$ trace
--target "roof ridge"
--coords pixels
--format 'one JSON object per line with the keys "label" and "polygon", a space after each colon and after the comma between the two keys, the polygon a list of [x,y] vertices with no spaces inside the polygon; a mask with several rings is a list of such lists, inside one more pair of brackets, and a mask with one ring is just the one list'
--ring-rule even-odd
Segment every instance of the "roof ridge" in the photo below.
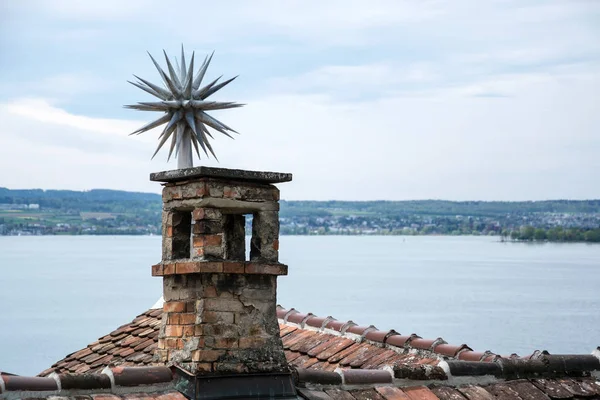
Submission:
{"label": "roof ridge", "polygon": [[[520,356],[515,353],[507,356],[494,353],[489,350],[483,352],[475,351],[467,344],[455,345],[448,344],[443,338],[431,339],[424,339],[417,334],[403,335],[393,329],[386,331],[381,331],[372,325],[367,326],[359,325],[351,320],[345,322],[339,321],[332,316],[320,317],[312,313],[304,314],[294,308],[287,309],[277,304],[277,316],[280,322],[286,325],[299,327],[304,330],[310,330],[351,339],[358,343],[365,342],[391,349],[404,353],[416,353],[424,356],[437,358],[439,360],[453,360],[477,362],[495,362],[502,359],[521,360],[540,359],[551,354],[546,350],[536,350],[526,356]],[[600,346],[592,351],[592,355],[600,361]]]}
{"label": "roof ridge", "polygon": [[[19,399],[25,397],[36,397],[31,393],[41,393],[66,396],[90,392],[97,393],[112,393],[116,394],[139,393],[152,393],[172,391],[173,371],[167,366],[139,366],[137,367],[105,367],[100,373],[86,374],[53,373],[46,377],[35,377],[0,374],[0,398],[13,399]],[[27,392],[27,396],[22,396],[23,392]]]}

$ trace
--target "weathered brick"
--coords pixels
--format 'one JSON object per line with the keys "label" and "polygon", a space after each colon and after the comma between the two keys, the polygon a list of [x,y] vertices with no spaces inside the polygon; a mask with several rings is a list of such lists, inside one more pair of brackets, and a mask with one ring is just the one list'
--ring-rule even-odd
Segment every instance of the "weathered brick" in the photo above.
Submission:
{"label": "weathered brick", "polygon": [[164,264],[163,270],[163,274],[166,275],[171,275],[175,274],[175,263],[171,263],[167,264]]}
{"label": "weathered brick", "polygon": [[152,276],[162,276],[163,274],[163,265],[161,264],[156,264],[152,266]]}
{"label": "weathered brick", "polygon": [[194,330],[194,336],[199,337],[197,336],[202,336],[204,333],[204,326],[200,325],[195,325]]}
{"label": "weathered brick", "polygon": [[218,311],[239,312],[244,310],[243,304],[239,300],[233,299],[209,298],[204,300],[204,309],[212,311]]}
{"label": "weathered brick", "polygon": [[166,312],[184,312],[185,310],[186,304],[185,302],[175,301],[168,301],[163,304],[163,311]]}
{"label": "weathered brick", "polygon": [[216,324],[204,324],[204,336],[213,336],[214,338],[235,337],[239,337],[239,329],[238,325],[232,324],[225,324],[220,323]]}
{"label": "weathered brick", "polygon": [[186,337],[191,337],[195,336],[195,326],[193,325],[184,325],[183,328],[182,335]]}
{"label": "weathered brick", "polygon": [[158,339],[157,346],[158,349],[165,349],[166,347],[165,343],[165,339]]}
{"label": "weathered brick", "polygon": [[261,337],[241,337],[239,340],[239,348],[259,348],[265,346],[267,342],[267,338]]}
{"label": "weathered brick", "polygon": [[217,292],[215,286],[205,286],[203,290],[203,297],[207,298],[211,298],[218,297]]}
{"label": "weathered brick", "polygon": [[193,262],[183,262],[179,263],[180,262],[176,263],[175,272],[178,274],[188,274],[201,272],[200,267],[197,263]]}
{"label": "weathered brick", "polygon": [[193,183],[189,183],[183,186],[182,192],[182,196],[184,199],[197,198],[201,198],[207,195],[207,191],[206,184],[203,182],[195,182]]}
{"label": "weathered brick", "polygon": [[219,198],[223,197],[224,192],[223,187],[221,184],[213,182],[209,182],[208,185],[208,192],[211,198],[212,197]]}
{"label": "weathered brick", "polygon": [[192,360],[199,362],[213,362],[218,360],[221,356],[225,354],[225,351],[219,350],[195,350],[192,354]]}
{"label": "weathered brick", "polygon": [[214,208],[202,207],[203,208],[198,208],[194,210],[192,215],[194,220],[198,221],[199,220],[222,220],[222,211]]}
{"label": "weathered brick", "polygon": [[234,313],[230,312],[209,311],[205,311],[199,317],[200,323],[207,323],[211,324],[216,323],[221,323],[234,324]]}
{"label": "weathered brick", "polygon": [[223,272],[223,263],[221,262],[205,262],[201,263],[201,269],[203,273],[218,273]]}
{"label": "weathered brick", "polygon": [[221,373],[225,372],[232,373],[244,373],[248,372],[248,367],[245,365],[241,363],[214,363],[213,367],[216,372],[221,372]]}
{"label": "weathered brick", "polygon": [[193,233],[197,235],[202,234],[214,234],[223,233],[223,226],[221,220],[199,220],[194,223],[193,229]]}
{"label": "weathered brick", "polygon": [[167,319],[167,323],[171,325],[178,325],[180,320],[180,314],[178,313],[170,313],[163,315],[163,319],[165,315],[166,315]]}
{"label": "weathered brick", "polygon": [[[207,257],[211,257],[220,259],[223,258],[224,250],[221,246],[206,246],[202,247],[196,247],[193,249],[194,257],[201,257],[199,258]],[[217,272],[222,272],[220,271],[214,271]]]}
{"label": "weathered brick", "polygon": [[213,371],[212,364],[212,363],[208,362],[210,363],[198,363],[194,364],[195,371],[201,373],[206,373],[211,372]]}
{"label": "weathered brick", "polygon": [[211,235],[205,234],[207,235],[200,235],[194,236],[193,241],[193,247],[219,246],[223,245],[222,244],[222,234],[209,234]]}
{"label": "weathered brick", "polygon": [[245,269],[244,263],[240,262],[224,262],[223,265],[223,272],[226,273],[233,273],[240,274],[244,273]]}
{"label": "weathered brick", "polygon": [[155,351],[155,358],[160,362],[165,363],[168,361],[169,351],[170,350],[164,349],[159,349]]}
{"label": "weathered brick", "polygon": [[213,348],[220,349],[228,349],[237,348],[238,346],[238,339],[235,337],[226,338],[228,337],[224,338],[215,338],[213,346]]}
{"label": "weathered brick", "polygon": [[165,328],[165,336],[170,337],[181,337],[183,334],[183,330],[184,326],[180,325],[167,325]]}
{"label": "weathered brick", "polygon": [[183,347],[183,340],[179,338],[168,338],[164,339],[164,341],[168,349],[182,349]]}
{"label": "weathered brick", "polygon": [[190,325],[195,324],[196,320],[196,314],[194,313],[186,313],[182,314],[179,314],[179,321],[178,323],[182,325]]}
{"label": "weathered brick", "polygon": [[275,300],[275,295],[271,289],[271,288],[258,289],[244,288],[241,293],[242,297],[249,299],[256,299],[267,300],[271,299]]}
{"label": "weathered brick", "polygon": [[223,197],[228,198],[235,199],[239,199],[241,198],[240,193],[241,191],[239,187],[233,186],[225,186],[223,189]]}
{"label": "weathered brick", "polygon": [[248,263],[245,267],[245,273],[252,274],[257,274],[278,275],[287,275],[287,266],[283,264],[272,264],[252,263]]}

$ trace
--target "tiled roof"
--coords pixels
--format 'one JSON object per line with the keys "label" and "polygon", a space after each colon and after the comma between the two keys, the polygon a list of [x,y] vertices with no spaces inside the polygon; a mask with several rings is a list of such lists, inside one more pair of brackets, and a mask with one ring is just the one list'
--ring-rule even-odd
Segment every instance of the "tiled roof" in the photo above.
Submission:
{"label": "tiled roof", "polygon": [[434,385],[430,388],[423,386],[398,387],[381,385],[365,388],[348,389],[331,387],[327,388],[298,388],[298,392],[303,398],[311,400],[330,400],[334,399],[353,400],[458,400],[560,400],[579,399],[596,400],[600,399],[600,386],[596,379],[587,379],[575,380],[571,379],[551,380],[518,380],[484,386],[472,385],[467,385],[456,387]]}
{"label": "tiled roof", "polygon": [[150,309],[137,317],[131,322],[120,327],[90,344],[86,348],[70,354],[38,375],[47,376],[53,372],[62,373],[89,373],[100,372],[106,365],[135,366],[151,365],[155,348],[156,349],[162,313],[162,309]]}
{"label": "tiled roof", "polygon": [[[416,335],[403,335],[393,331],[380,331],[373,327],[358,326],[351,321],[342,322],[330,317],[324,318],[278,307],[277,312],[280,324],[280,334],[288,361],[295,369],[296,386],[301,397],[309,399],[358,399],[447,400],[509,400],[600,399],[600,350],[596,350],[594,355],[558,356],[538,351],[526,357],[510,356],[504,357],[488,352],[475,352],[465,345],[455,346],[446,344],[442,339],[423,339]],[[45,377],[53,373],[98,373],[108,365],[133,366],[151,365],[162,313],[162,309],[151,309],[81,350],[71,354],[40,374]]]}
{"label": "tiled roof", "polygon": [[[544,351],[536,351],[526,357],[520,357],[515,354],[503,357],[488,351],[478,352],[465,345],[449,345],[442,339],[424,339],[414,334],[404,335],[393,331],[380,331],[372,326],[360,326],[350,321],[338,321],[331,317],[324,318],[278,307],[277,314],[280,324],[280,333],[288,362],[294,367],[330,371],[340,368],[377,369],[393,367],[397,378],[410,379],[445,379],[446,374],[440,364],[442,360],[449,361],[482,362],[487,365],[501,365],[504,370],[509,369],[509,363],[535,359],[549,354]],[[69,355],[42,372],[39,376],[46,376],[53,372],[64,373],[78,373],[99,372],[107,365],[137,366],[152,365],[153,353],[157,346],[158,332],[162,313],[162,309],[150,309],[137,317],[131,322],[102,337],[85,348]],[[469,364],[460,362],[460,367]]]}

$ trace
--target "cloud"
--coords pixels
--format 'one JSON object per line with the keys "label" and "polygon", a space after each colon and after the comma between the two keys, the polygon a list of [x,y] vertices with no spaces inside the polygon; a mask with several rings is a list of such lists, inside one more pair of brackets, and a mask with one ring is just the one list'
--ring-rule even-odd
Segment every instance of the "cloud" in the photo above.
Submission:
{"label": "cloud", "polygon": [[[599,197],[598,189],[598,105],[600,49],[597,20],[600,8],[594,1],[459,1],[289,2],[187,3],[186,13],[170,17],[159,1],[116,3],[112,0],[84,7],[67,0],[56,2],[10,3],[10,16],[2,28],[3,72],[0,82],[3,94],[0,168],[11,172],[0,185],[84,188],[101,186],[133,190],[159,190],[147,180],[147,172],[171,168],[163,151],[151,162],[158,131],[133,138],[126,135],[155,116],[121,109],[121,105],[148,98],[125,83],[131,72],[153,80],[157,76],[142,50],[177,52],[181,41],[199,54],[218,49],[211,71],[243,75],[227,91],[227,97],[249,105],[223,115],[223,121],[243,133],[233,141],[219,135],[213,145],[222,163],[202,160],[203,164],[239,168],[292,171],[296,177],[283,193],[288,199],[395,199],[418,198],[485,199],[523,199],[569,197]],[[4,38],[20,26],[32,27],[10,41]],[[190,27],[200,24],[203,29],[190,36]]]}

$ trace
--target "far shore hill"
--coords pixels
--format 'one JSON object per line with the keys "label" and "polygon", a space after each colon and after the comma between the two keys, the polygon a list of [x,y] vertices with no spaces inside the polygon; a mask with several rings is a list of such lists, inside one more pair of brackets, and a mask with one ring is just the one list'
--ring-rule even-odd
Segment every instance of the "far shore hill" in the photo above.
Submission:
{"label": "far shore hill", "polygon": [[[280,214],[281,234],[288,235],[498,235],[507,240],[532,241],[571,241],[600,242],[600,199],[587,200],[558,200],[509,202],[499,201],[457,201],[435,200],[385,201],[282,201]],[[139,235],[160,234],[162,200],[160,194],[97,189],[86,191],[27,189],[17,191],[0,187],[0,235],[101,235],[130,234]],[[248,230],[252,219],[247,218]]]}

